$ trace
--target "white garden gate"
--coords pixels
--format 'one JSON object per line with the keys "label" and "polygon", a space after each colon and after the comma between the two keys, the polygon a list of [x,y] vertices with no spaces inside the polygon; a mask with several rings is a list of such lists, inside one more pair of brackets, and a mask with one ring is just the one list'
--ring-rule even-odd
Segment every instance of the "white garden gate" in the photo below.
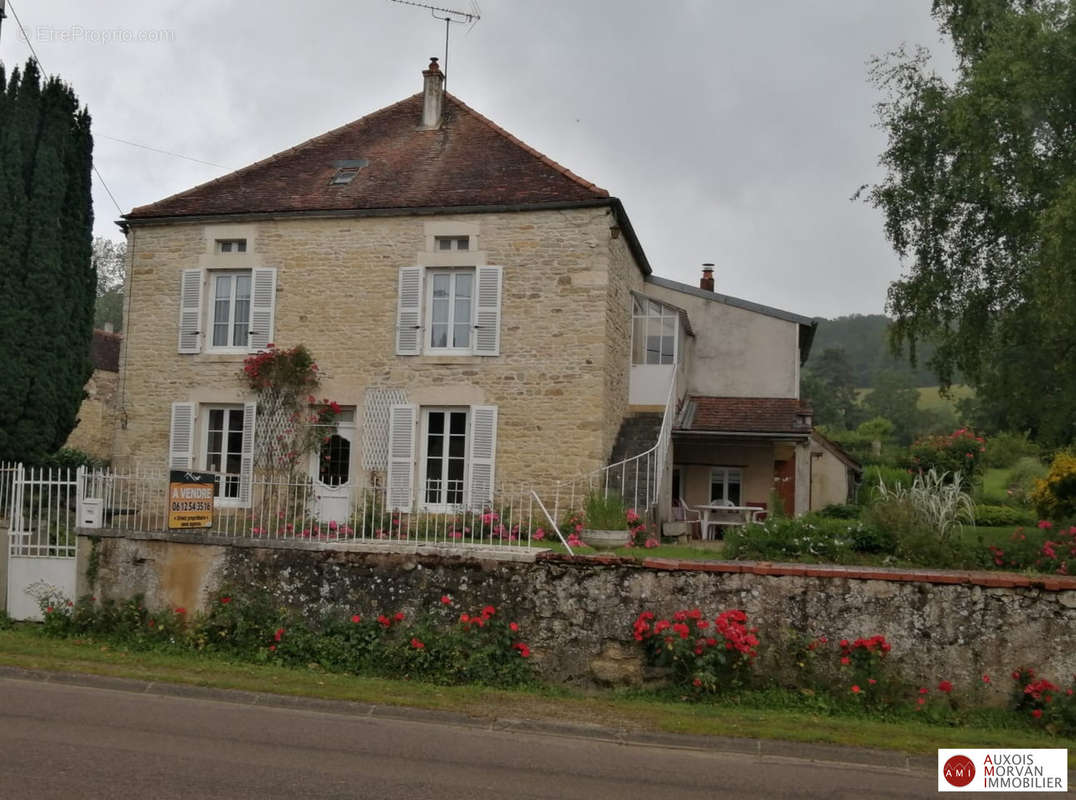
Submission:
{"label": "white garden gate", "polygon": [[18,465],[0,466],[0,505],[7,520],[8,550],[6,606],[8,615],[17,620],[41,620],[41,600],[62,602],[75,599],[76,586],[77,512],[77,473],[68,469],[36,469]]}

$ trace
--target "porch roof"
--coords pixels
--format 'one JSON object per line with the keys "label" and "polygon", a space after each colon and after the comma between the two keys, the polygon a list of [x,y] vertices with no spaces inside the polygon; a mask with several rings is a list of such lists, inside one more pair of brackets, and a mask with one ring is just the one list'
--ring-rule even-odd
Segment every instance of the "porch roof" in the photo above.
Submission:
{"label": "porch roof", "polygon": [[680,430],[686,432],[777,435],[808,436],[811,431],[811,409],[796,398],[750,397],[718,397],[691,395]]}

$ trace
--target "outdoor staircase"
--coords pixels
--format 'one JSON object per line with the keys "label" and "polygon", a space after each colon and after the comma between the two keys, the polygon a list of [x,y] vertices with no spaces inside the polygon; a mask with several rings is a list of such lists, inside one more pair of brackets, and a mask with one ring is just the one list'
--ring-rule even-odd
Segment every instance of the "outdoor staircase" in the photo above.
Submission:
{"label": "outdoor staircase", "polygon": [[[661,432],[663,412],[631,412],[623,420],[608,463],[613,465],[639,455],[654,447]],[[626,484],[624,491],[625,498],[630,504],[638,486],[638,496],[646,496],[649,492],[652,473],[648,474],[645,463],[640,463],[637,470],[635,465],[628,465],[623,476],[615,469],[610,476],[610,486],[620,490],[622,476]],[[656,453],[651,460],[651,470],[656,462]]]}

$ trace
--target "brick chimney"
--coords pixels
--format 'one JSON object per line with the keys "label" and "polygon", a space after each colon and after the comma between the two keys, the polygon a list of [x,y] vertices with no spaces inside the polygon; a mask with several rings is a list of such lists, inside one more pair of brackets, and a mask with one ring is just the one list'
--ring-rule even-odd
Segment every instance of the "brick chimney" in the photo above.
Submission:
{"label": "brick chimney", "polygon": [[441,72],[438,63],[438,58],[432,57],[428,68],[422,72],[424,79],[422,128],[429,129],[435,129],[440,126],[442,116],[444,76]]}
{"label": "brick chimney", "polygon": [[713,292],[714,291],[715,283],[713,274],[714,272],[714,263],[703,263],[702,276],[700,280],[700,289]]}

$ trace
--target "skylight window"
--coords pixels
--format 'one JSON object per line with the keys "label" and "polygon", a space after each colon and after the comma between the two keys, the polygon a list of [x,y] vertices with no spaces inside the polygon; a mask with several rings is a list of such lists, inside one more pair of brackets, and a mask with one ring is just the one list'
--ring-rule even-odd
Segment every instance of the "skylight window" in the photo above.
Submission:
{"label": "skylight window", "polygon": [[358,168],[340,168],[334,176],[331,182],[331,185],[342,185],[350,183],[358,173]]}
{"label": "skylight window", "polygon": [[333,166],[338,169],[330,181],[330,186],[350,184],[358,173],[360,169],[368,165],[367,159],[351,159],[333,162]]}

